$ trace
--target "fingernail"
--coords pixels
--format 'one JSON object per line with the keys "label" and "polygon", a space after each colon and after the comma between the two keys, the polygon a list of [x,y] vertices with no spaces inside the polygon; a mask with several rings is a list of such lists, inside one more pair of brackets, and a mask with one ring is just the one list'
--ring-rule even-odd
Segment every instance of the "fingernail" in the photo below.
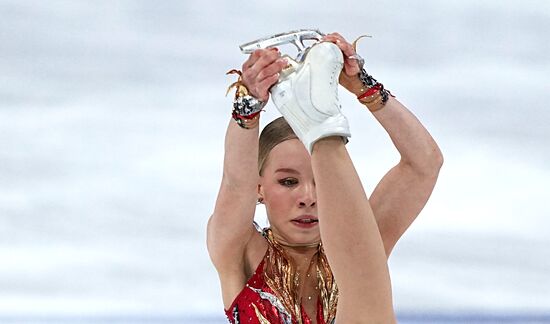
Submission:
{"label": "fingernail", "polygon": [[278,48],[274,47],[269,49],[273,51],[278,51]]}

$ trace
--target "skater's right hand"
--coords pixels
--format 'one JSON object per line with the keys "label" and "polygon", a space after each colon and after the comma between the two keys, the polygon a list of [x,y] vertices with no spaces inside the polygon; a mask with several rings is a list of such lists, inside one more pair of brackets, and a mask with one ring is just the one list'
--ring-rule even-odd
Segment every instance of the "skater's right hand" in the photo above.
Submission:
{"label": "skater's right hand", "polygon": [[267,102],[269,98],[269,88],[278,81],[279,73],[288,65],[286,59],[282,58],[280,53],[277,48],[272,48],[270,49],[259,49],[253,52],[246,61],[242,64],[242,82],[247,88],[252,96],[264,102]]}

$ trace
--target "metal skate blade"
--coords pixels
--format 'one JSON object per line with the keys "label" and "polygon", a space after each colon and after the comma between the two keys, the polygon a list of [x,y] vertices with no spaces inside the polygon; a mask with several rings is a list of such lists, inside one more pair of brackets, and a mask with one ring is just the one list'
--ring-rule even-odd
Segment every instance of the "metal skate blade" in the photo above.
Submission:
{"label": "metal skate blade", "polygon": [[258,49],[264,49],[285,44],[294,44],[298,49],[299,53],[301,53],[307,48],[302,41],[307,40],[312,40],[319,41],[325,35],[318,30],[310,29],[302,29],[278,34],[263,38],[258,39],[251,42],[246,43],[239,46],[242,53],[249,54]]}

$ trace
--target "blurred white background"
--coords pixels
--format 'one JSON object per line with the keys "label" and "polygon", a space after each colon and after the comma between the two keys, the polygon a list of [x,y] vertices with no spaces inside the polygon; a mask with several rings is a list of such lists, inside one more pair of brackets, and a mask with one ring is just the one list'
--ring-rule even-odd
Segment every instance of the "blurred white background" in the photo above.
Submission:
{"label": "blurred white background", "polygon": [[[224,75],[227,70],[240,67],[246,57],[239,52],[237,45],[263,36],[300,28],[318,28],[325,33],[337,31],[351,40],[362,34],[374,35],[358,44],[368,70],[418,116],[441,146],[446,161],[434,193],[424,211],[396,247],[390,261],[397,314],[511,314],[550,314],[550,212],[548,208],[550,175],[550,109],[550,1],[346,1],[211,2],[199,1],[60,1],[0,0],[0,322],[38,316],[54,318],[97,316],[145,319],[207,317],[223,323],[223,310],[217,277],[205,249],[205,225],[214,205],[221,175],[224,131],[229,119],[231,96],[224,97],[226,87],[235,79]],[[369,192],[399,157],[385,133],[364,108],[342,91],[342,102],[354,135],[348,147]],[[275,107],[269,104],[262,125],[278,116]],[[264,212],[259,210],[258,221],[264,221]]]}

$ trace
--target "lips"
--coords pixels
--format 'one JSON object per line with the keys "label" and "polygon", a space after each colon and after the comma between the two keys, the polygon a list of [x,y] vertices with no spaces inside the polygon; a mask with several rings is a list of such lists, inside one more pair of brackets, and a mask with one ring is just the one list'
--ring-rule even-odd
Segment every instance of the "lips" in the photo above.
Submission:
{"label": "lips", "polygon": [[318,224],[318,218],[312,215],[302,215],[292,220],[292,223],[298,226],[303,227],[312,227]]}

